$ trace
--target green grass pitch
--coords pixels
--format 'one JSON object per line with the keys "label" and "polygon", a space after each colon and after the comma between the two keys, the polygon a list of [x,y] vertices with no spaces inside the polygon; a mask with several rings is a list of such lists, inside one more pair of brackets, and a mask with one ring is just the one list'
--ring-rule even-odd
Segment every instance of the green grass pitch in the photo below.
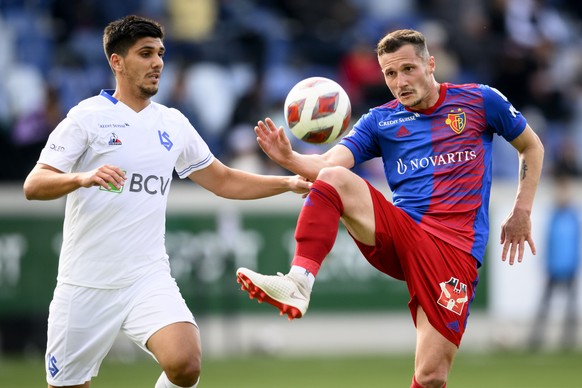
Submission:
{"label": "green grass pitch", "polygon": [[[290,387],[334,388],[341,387],[376,388],[409,387],[413,366],[412,355],[399,356],[387,355],[383,356],[342,356],[310,358],[289,357],[251,356],[243,358],[205,359],[203,363],[203,374],[199,388],[285,388]],[[488,353],[484,354],[464,353],[460,351],[448,383],[448,387],[488,388],[492,387],[501,388],[580,388],[582,379],[582,353],[545,353],[539,354],[517,353]],[[98,377],[92,381],[92,388],[152,388],[160,372],[154,361],[144,359],[138,362],[124,363],[105,360]],[[46,387],[42,358],[18,359],[6,358],[0,359],[0,387],[5,388],[19,388]]]}

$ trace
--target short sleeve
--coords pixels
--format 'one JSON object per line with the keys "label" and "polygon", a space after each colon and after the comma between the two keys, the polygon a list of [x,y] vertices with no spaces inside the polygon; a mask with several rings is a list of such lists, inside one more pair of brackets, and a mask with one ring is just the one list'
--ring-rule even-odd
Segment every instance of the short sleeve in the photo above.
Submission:
{"label": "short sleeve", "polygon": [[355,164],[357,165],[376,157],[381,156],[381,152],[379,148],[373,128],[374,127],[370,124],[374,122],[373,117],[373,112],[370,111],[359,119],[353,127],[353,129],[338,143],[345,146],[351,151],[354,156]]}
{"label": "short sleeve", "polygon": [[82,127],[77,124],[75,120],[70,117],[66,117],[52,132],[49,136],[46,145],[41,151],[38,163],[45,164],[64,172],[70,172],[75,164],[88,147],[89,141],[89,135]]}
{"label": "short sleeve", "polygon": [[215,157],[211,152],[207,144],[196,130],[184,116],[184,147],[176,163],[175,171],[181,179],[185,179],[193,172],[204,168],[210,165],[214,161]]}
{"label": "short sleeve", "polygon": [[507,141],[511,142],[522,133],[526,126],[527,122],[520,112],[515,108],[501,92],[494,88],[485,85],[481,85],[485,105],[486,119],[489,128],[495,133],[504,137]]}

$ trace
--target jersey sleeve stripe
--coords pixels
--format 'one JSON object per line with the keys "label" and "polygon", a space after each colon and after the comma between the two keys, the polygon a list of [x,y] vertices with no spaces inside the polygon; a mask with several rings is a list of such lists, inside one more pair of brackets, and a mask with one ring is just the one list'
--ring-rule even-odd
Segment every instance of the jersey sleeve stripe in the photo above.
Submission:
{"label": "jersey sleeve stripe", "polygon": [[200,169],[200,168],[205,166],[211,162],[214,158],[212,154],[208,154],[206,158],[199,162],[190,165],[186,168],[182,170],[177,172],[180,177],[182,178],[186,176],[191,172]]}

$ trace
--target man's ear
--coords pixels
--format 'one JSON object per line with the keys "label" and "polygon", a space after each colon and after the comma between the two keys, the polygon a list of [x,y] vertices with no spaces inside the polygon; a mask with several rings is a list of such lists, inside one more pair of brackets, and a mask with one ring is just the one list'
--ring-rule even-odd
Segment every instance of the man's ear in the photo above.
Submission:
{"label": "man's ear", "polygon": [[434,73],[435,69],[436,69],[436,65],[434,56],[431,55],[429,59],[428,66],[430,72],[433,73]]}
{"label": "man's ear", "polygon": [[110,61],[109,59],[110,66],[114,73],[116,73],[120,71],[122,67],[123,59],[119,54],[113,53],[111,56]]}

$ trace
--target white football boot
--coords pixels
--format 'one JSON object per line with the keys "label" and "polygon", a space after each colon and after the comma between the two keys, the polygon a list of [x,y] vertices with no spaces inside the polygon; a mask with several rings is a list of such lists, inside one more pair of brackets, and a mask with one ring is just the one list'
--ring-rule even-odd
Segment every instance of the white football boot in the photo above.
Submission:
{"label": "white football boot", "polygon": [[276,276],[272,275],[263,275],[246,268],[239,268],[236,273],[237,277],[237,282],[241,284],[241,289],[248,292],[250,299],[257,299],[259,303],[266,302],[276,307],[280,311],[280,315],[287,314],[289,320],[296,318],[300,318],[305,314],[309,304],[310,298],[310,292],[307,277],[296,273],[290,273],[286,275],[279,273]]}

